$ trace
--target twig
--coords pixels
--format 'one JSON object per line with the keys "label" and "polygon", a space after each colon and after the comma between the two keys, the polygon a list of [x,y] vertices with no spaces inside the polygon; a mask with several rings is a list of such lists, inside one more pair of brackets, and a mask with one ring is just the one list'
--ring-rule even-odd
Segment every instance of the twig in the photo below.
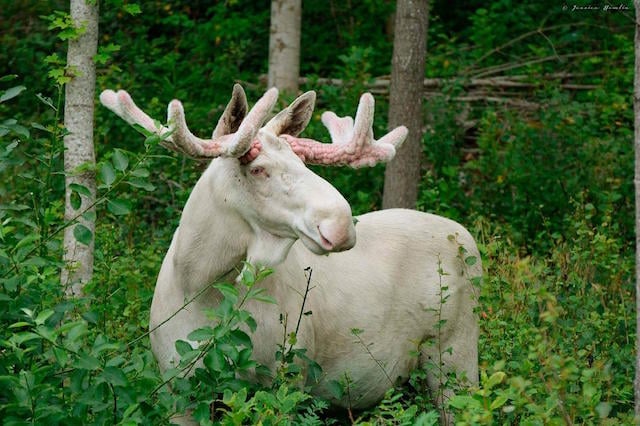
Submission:
{"label": "twig", "polygon": [[583,22],[579,22],[577,23],[572,23],[555,25],[548,27],[544,28],[540,28],[523,34],[514,38],[508,42],[501,45],[489,51],[483,55],[470,66],[466,71],[467,71],[477,64],[478,64],[488,57],[495,53],[499,52],[505,48],[531,36],[539,34],[546,38],[542,31],[551,31],[562,28],[566,27],[579,26],[585,26],[590,24]]}
{"label": "twig", "polygon": [[553,60],[558,60],[590,56],[596,56],[605,53],[604,51],[596,51],[592,52],[584,52],[572,53],[561,55],[553,55],[540,58],[525,60],[520,62],[503,64],[486,68],[475,74],[472,76],[477,78],[497,73],[540,63],[547,62]]}
{"label": "twig", "polygon": [[357,339],[357,343],[359,343],[365,350],[370,357],[380,368],[393,388],[395,385],[393,381],[387,372],[382,362],[377,359],[373,354],[365,343],[360,336],[360,330],[353,329],[352,333]]}
{"label": "twig", "polygon": [[[307,281],[302,303],[301,306],[300,311],[294,333],[297,337],[302,317],[304,314],[304,310],[308,294],[311,289],[310,286],[312,271],[313,271],[311,267],[306,267],[303,271],[308,272]],[[291,342],[288,352],[292,351],[293,345]]]}

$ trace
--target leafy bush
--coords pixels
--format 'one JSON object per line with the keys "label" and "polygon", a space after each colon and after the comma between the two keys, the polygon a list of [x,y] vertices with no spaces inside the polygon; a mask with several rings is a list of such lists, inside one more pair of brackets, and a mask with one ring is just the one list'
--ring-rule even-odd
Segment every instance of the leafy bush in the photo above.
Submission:
{"label": "leafy bush", "polygon": [[[525,5],[503,0],[487,5],[472,1],[466,9],[435,1],[430,22],[427,77],[453,77],[426,105],[425,168],[418,207],[456,219],[468,226],[480,241],[486,274],[479,300],[481,381],[477,388],[459,392],[448,402],[460,424],[631,424],[633,420],[632,370],[634,352],[632,120],[628,90],[632,82],[633,41],[624,13],[571,13],[549,0]],[[214,421],[225,424],[437,424],[438,413],[424,385],[424,370],[417,371],[406,386],[391,390],[378,406],[361,413],[335,412],[297,386],[299,362],[313,365],[302,350],[278,349],[282,366],[272,388],[250,385],[235,373],[257,367],[251,359],[250,321],[234,288],[222,285],[227,297],[218,326],[193,332],[201,347],[178,343],[185,362],[200,360],[194,379],[161,377],[147,342],[148,314],[155,278],[184,203],[203,166],[169,155],[131,135],[130,129],[101,107],[97,109],[96,141],[100,190],[97,214],[95,275],[83,300],[66,300],[59,279],[63,209],[61,105],[64,79],[64,44],[52,36],[54,27],[64,31],[64,1],[4,3],[0,26],[0,94],[0,388],[0,416],[4,424],[167,424],[171,416],[191,408],[204,425]],[[233,81],[244,81],[251,102],[261,94],[258,76],[266,71],[269,2],[231,1],[221,2],[145,2],[138,6],[117,1],[102,3],[98,89],[126,87],[151,115],[163,120],[168,100],[182,98],[195,134],[208,134],[227,100]],[[369,79],[389,72],[391,48],[388,25],[394,2],[305,3],[302,73],[311,77],[307,89],[320,90],[318,110],[331,109],[341,115],[352,114]],[[346,196],[357,214],[380,207],[383,168],[352,171],[316,168]],[[462,101],[470,77],[527,74],[523,81],[532,86],[521,95],[538,109],[523,109],[488,101]],[[386,99],[377,95],[375,132],[380,135],[386,127]],[[588,88],[568,92],[562,78],[548,80],[544,74],[562,72]],[[326,141],[326,132],[315,113],[306,135]],[[318,87],[314,76],[343,78],[345,87]],[[169,378],[174,390],[163,385]]]}

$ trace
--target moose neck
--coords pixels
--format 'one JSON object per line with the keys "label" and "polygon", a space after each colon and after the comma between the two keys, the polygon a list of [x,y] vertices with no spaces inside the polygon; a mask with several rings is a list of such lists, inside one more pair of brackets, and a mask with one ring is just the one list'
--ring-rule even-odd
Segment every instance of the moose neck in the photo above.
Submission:
{"label": "moose neck", "polygon": [[240,192],[237,167],[230,167],[230,163],[238,160],[221,158],[214,160],[201,177],[195,186],[184,208],[180,224],[173,241],[173,260],[174,270],[186,296],[193,295],[205,286],[223,278],[231,281],[238,275],[245,261],[265,266],[274,266],[284,260],[295,239],[277,237],[253,225],[238,212],[242,205],[236,198]]}

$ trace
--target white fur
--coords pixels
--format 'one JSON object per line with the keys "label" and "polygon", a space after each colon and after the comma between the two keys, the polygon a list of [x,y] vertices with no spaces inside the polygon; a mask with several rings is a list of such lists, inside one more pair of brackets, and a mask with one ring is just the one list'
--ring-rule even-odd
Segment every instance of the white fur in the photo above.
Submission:
{"label": "white fur", "polygon": [[[260,129],[277,98],[277,89],[269,89],[248,114],[245,93],[238,84],[210,140],[196,138],[188,129],[180,102],[169,104],[169,127],[159,126],[137,106],[126,92],[103,91],[100,98],[103,104],[127,121],[163,138],[163,146],[194,157],[215,158],[197,183],[185,207],[159,275],[151,308],[151,345],[162,372],[179,363],[175,340],[186,340],[190,332],[209,323],[205,311],[216,307],[222,298],[218,290],[208,287],[216,280],[233,281],[245,261],[275,268],[275,273],[260,283],[278,303],[274,305],[251,300],[244,308],[251,312],[258,325],[253,337],[254,359],[274,371],[278,365],[274,355],[283,339],[282,315],[295,324],[301,310],[307,282],[304,272],[307,267],[312,269],[312,283],[304,309],[312,314],[301,318],[297,347],[307,348],[307,355],[323,367],[323,377],[312,385],[312,392],[344,407],[365,408],[379,401],[388,389],[405,380],[417,365],[434,364],[427,377],[433,395],[442,395],[437,373],[455,371],[464,375],[471,384],[478,380],[476,301],[470,279],[481,275],[478,250],[470,234],[460,225],[445,218],[409,210],[387,210],[359,216],[355,227],[349,204],[334,187],[305,167],[305,163],[359,167],[391,159],[406,136],[407,128],[400,126],[376,141],[373,137],[373,97],[369,94],[362,95],[355,120],[326,112],[322,118],[332,137],[332,145],[297,137],[311,119],[316,94],[307,91]],[[349,381],[349,389],[341,400],[334,400],[328,384],[333,381],[344,382]],[[468,266],[463,259],[473,255],[478,262]],[[172,421],[191,425],[188,415]]]}
{"label": "white fur", "polygon": [[[290,320],[289,332],[299,315],[306,284],[304,268],[312,268],[312,286],[304,309],[313,313],[302,318],[297,346],[306,348],[308,356],[323,367],[323,379],[313,384],[312,392],[327,399],[333,399],[326,383],[343,380],[346,374],[351,382],[350,398],[332,402],[345,407],[364,408],[376,403],[390,387],[405,380],[416,365],[438,359],[438,345],[422,345],[420,358],[409,354],[421,343],[440,337],[445,369],[464,373],[471,384],[477,381],[477,355],[478,325],[473,311],[476,304],[470,279],[481,274],[478,251],[473,239],[461,225],[439,216],[403,209],[378,211],[360,216],[354,228],[348,203],[330,184],[310,171],[281,139],[263,131],[260,135],[261,153],[252,163],[243,166],[236,158],[215,158],[196,185],[188,201],[159,275],[152,304],[150,324],[152,349],[163,371],[179,361],[174,341],[185,338],[193,330],[208,323],[203,309],[215,307],[221,297],[217,290],[208,290],[182,310],[184,303],[220,276],[239,267],[246,260],[275,268],[275,272],[260,284],[277,300],[277,305],[251,301],[246,307],[259,325],[253,337],[254,359],[276,371],[275,353],[284,336],[280,316],[285,313]],[[446,322],[440,331],[436,328],[441,286],[446,286],[448,298],[441,311]],[[459,251],[460,245],[479,260],[474,266],[466,266]],[[437,381],[432,374],[429,379],[432,390],[438,390]],[[356,339],[352,329],[364,330]],[[237,270],[224,279],[234,280]],[[334,246],[326,246],[325,236]]]}

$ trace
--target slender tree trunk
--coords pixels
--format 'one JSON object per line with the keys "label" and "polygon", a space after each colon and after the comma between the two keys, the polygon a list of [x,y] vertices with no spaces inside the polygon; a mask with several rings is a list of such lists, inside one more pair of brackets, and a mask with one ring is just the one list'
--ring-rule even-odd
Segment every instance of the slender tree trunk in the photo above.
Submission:
{"label": "slender tree trunk", "polygon": [[414,208],[417,200],[419,182],[421,174],[423,126],[423,115],[422,106],[428,20],[428,0],[397,0],[390,94],[389,127],[393,128],[399,125],[406,125],[409,130],[409,135],[393,161],[388,164],[386,169],[383,199],[383,208],[401,207]]}
{"label": "slender tree trunk", "polygon": [[277,88],[282,91],[294,94],[298,91],[298,82],[300,63],[301,14],[301,0],[272,0],[271,7],[271,18],[269,52],[268,86]]}
{"label": "slender tree trunk", "polygon": [[[93,271],[93,261],[95,222],[95,210],[87,208],[94,203],[96,189],[94,168],[95,160],[93,137],[94,119],[95,69],[94,57],[97,53],[98,31],[98,10],[97,1],[71,0],[70,5],[71,17],[76,27],[81,29],[79,36],[71,39],[68,46],[67,67],[72,78],[65,88],[64,124],[69,133],[64,139],[64,161],[66,190],[65,199],[65,220],[72,220],[78,218],[76,223],[65,229],[64,238],[64,267],[61,274],[61,280],[68,296],[78,296],[82,294],[83,286],[91,279]],[[88,192],[90,196],[81,195],[79,207],[77,201],[73,201],[71,184],[79,185],[87,189],[79,192]]]}

